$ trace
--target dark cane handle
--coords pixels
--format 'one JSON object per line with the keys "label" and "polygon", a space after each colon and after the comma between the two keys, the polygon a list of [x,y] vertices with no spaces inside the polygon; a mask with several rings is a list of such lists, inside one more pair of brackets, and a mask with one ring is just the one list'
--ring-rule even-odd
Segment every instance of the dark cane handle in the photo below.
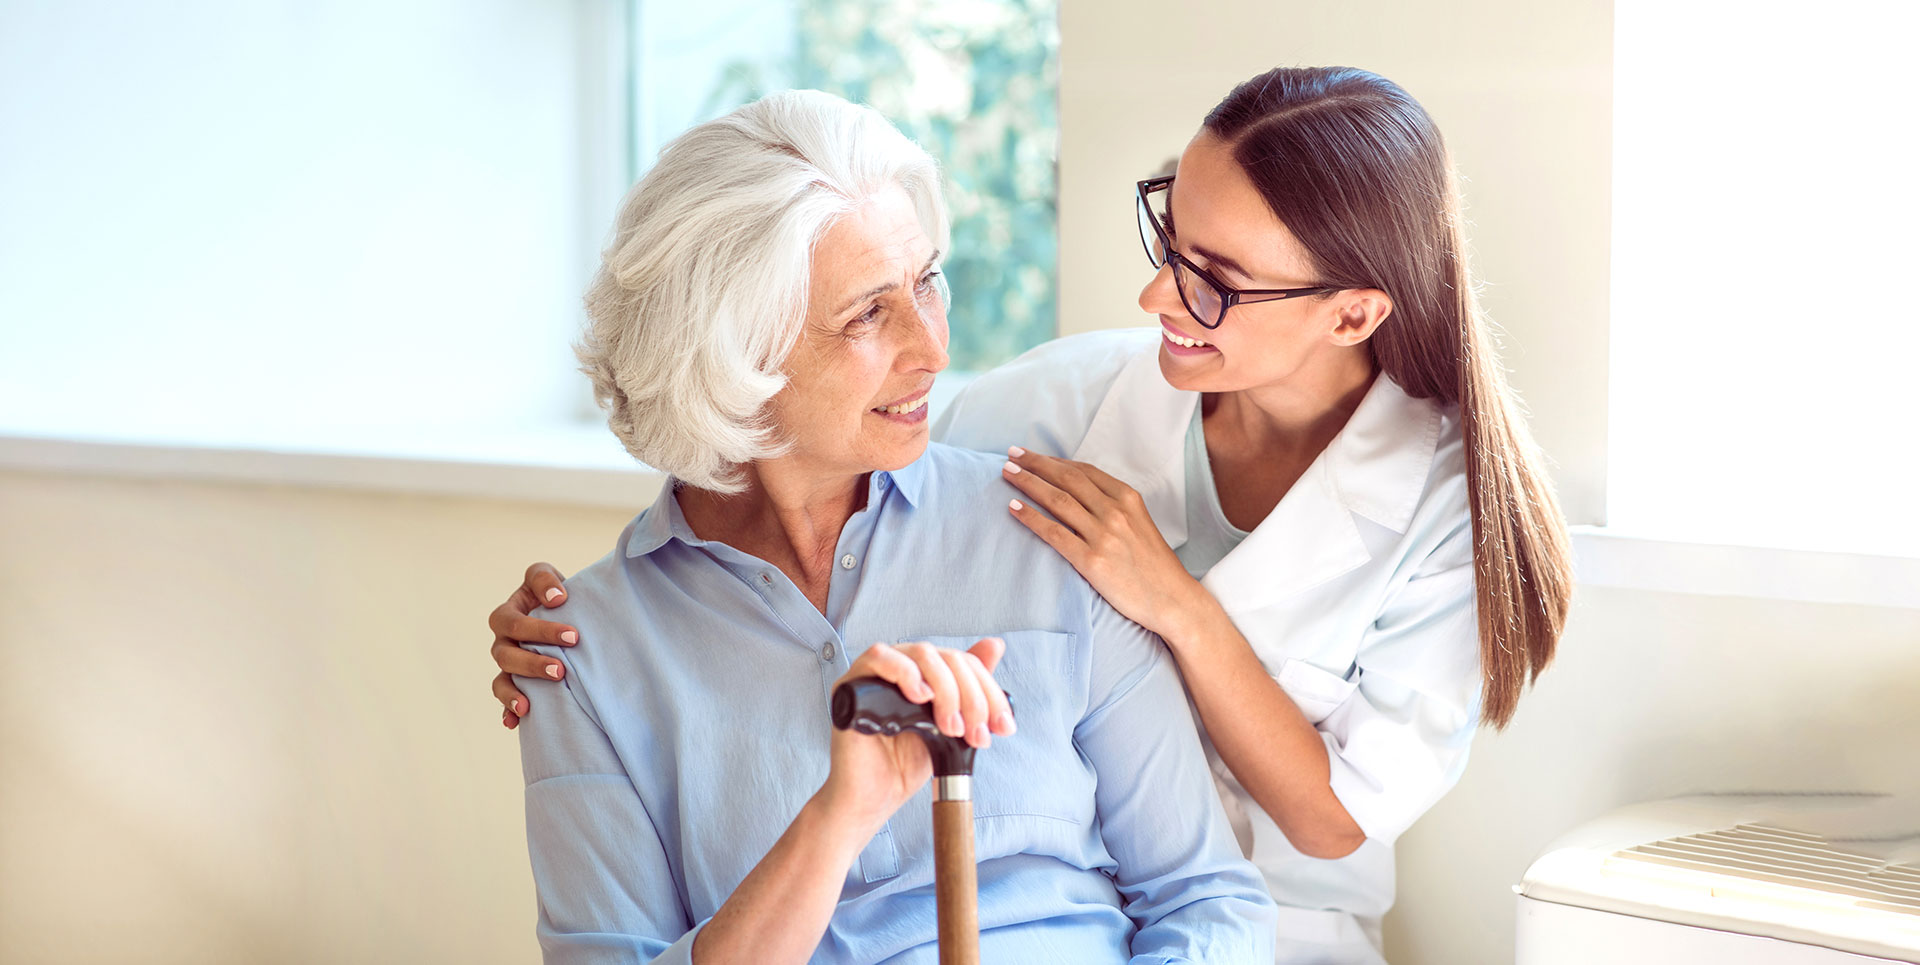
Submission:
{"label": "dark cane handle", "polygon": [[[936,778],[971,774],[976,750],[963,739],[944,735],[933,722],[931,704],[917,704],[907,699],[894,684],[876,677],[861,677],[843,683],[834,690],[831,703],[831,716],[834,727],[868,735],[889,736],[912,733],[920,737],[927,748]],[[1007,695],[1010,708],[1013,699]]]}

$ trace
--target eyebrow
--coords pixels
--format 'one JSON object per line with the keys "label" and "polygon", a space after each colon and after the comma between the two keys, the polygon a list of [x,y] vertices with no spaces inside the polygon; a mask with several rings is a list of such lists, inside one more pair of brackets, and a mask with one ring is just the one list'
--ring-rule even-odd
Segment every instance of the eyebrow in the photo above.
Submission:
{"label": "eyebrow", "polygon": [[[897,282],[888,282],[848,298],[842,306],[834,311],[831,315],[838,316],[844,314],[856,305],[866,300],[894,290],[899,287]],[[930,270],[939,260],[943,253],[936,249],[919,272],[923,274]]]}
{"label": "eyebrow", "polygon": [[[1191,245],[1192,250],[1213,265],[1230,270],[1248,281],[1256,281],[1256,276],[1247,270],[1237,261],[1209,248],[1198,245]],[[1168,202],[1165,214],[1166,227],[1170,235],[1175,234],[1173,229],[1172,192],[1178,181],[1168,185]]]}

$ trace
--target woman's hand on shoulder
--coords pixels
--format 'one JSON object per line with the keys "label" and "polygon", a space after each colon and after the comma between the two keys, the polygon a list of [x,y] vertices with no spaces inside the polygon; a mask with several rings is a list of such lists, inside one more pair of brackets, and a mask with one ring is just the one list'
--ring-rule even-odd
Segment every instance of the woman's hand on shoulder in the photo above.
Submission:
{"label": "woman's hand on shoulder", "polygon": [[532,611],[542,606],[557,606],[567,599],[563,575],[547,562],[536,562],[527,569],[521,585],[489,615],[488,625],[493,635],[491,654],[501,672],[492,681],[492,692],[504,707],[502,724],[512,730],[531,710],[530,700],[511,682],[514,676],[559,680],[565,674],[561,662],[524,649],[523,642],[571,646],[578,644],[578,633],[572,626],[531,617]]}
{"label": "woman's hand on shoulder", "polygon": [[1067,560],[1116,611],[1174,644],[1186,610],[1203,596],[1208,604],[1212,599],[1185,568],[1158,529],[1137,490],[1091,464],[1029,452],[1016,446],[1009,449],[1009,461],[1002,467],[1003,478],[1024,495],[1008,505],[1014,516]]}
{"label": "woman's hand on shoulder", "polygon": [[[964,651],[924,643],[876,644],[860,655],[835,685],[863,677],[877,677],[896,685],[910,702],[932,705],[932,719],[944,735],[964,739],[976,749],[988,746],[993,735],[1008,736],[1016,731],[1012,709],[992,674],[1005,650],[1004,640],[986,637]],[[821,793],[834,814],[878,827],[931,778],[931,763],[920,737],[910,734],[884,738],[835,728],[832,737],[830,774]]]}

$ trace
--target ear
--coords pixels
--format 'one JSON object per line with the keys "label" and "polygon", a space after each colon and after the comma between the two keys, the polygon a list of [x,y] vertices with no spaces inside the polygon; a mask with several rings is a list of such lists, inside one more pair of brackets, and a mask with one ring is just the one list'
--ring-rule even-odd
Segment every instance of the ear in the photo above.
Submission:
{"label": "ear", "polygon": [[1342,346],[1355,346],[1365,342],[1390,315],[1393,309],[1392,300],[1385,292],[1377,289],[1357,289],[1339,293],[1334,300],[1335,313],[1330,338],[1336,344]]}

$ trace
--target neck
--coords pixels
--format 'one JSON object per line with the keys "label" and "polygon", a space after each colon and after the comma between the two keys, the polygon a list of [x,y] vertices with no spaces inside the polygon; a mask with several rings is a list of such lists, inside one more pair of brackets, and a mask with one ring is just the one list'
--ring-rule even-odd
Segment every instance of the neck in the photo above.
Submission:
{"label": "neck", "polygon": [[783,569],[795,582],[805,585],[807,577],[829,569],[842,529],[852,515],[864,508],[869,474],[824,474],[799,467],[782,458],[751,464],[746,470],[747,489],[739,494],[724,495],[693,488],[682,489],[676,496],[689,526],[700,538],[721,542],[753,554]]}
{"label": "neck", "polygon": [[1215,395],[1207,401],[1206,416],[1212,427],[1242,439],[1249,450],[1315,456],[1341,431],[1372,385],[1377,370],[1364,347],[1326,359],[1325,364],[1304,367],[1283,382]]}

